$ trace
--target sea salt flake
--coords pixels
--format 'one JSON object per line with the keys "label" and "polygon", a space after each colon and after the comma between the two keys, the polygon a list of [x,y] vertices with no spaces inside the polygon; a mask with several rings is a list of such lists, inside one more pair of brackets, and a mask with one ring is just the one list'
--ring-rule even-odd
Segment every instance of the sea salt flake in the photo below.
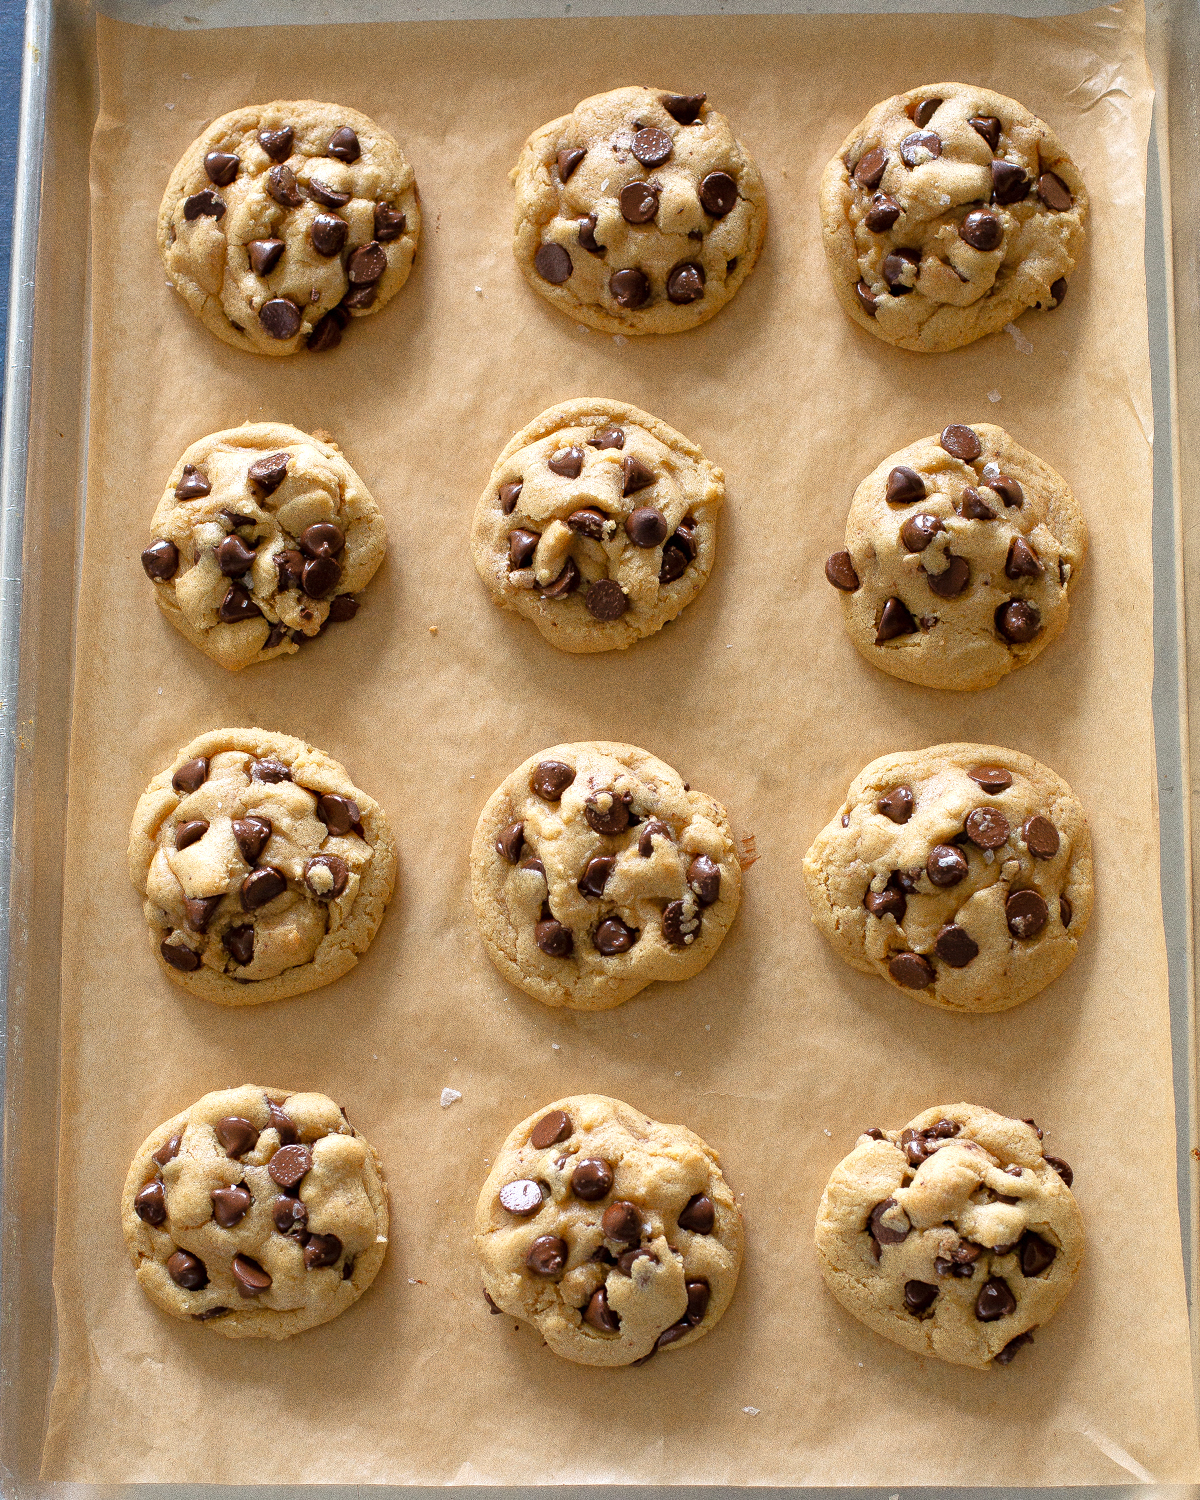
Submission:
{"label": "sea salt flake", "polygon": [[461,1092],[446,1086],[441,1092],[440,1101],[442,1107],[447,1108],[462,1098]]}
{"label": "sea salt flake", "polygon": [[743,1412],[751,1416],[756,1416],[760,1414],[760,1409],[750,1406],[742,1407]]}
{"label": "sea salt flake", "polygon": [[618,334],[613,336],[613,342],[620,346],[624,346],[628,341],[626,337]]}
{"label": "sea salt flake", "polygon": [[1018,350],[1028,355],[1034,351],[1034,345],[1017,327],[1012,321],[1004,325],[1004,329],[1012,338]]}
{"label": "sea salt flake", "polygon": [[988,400],[994,404],[1000,402],[1001,398],[1001,393],[999,389],[986,392]]}

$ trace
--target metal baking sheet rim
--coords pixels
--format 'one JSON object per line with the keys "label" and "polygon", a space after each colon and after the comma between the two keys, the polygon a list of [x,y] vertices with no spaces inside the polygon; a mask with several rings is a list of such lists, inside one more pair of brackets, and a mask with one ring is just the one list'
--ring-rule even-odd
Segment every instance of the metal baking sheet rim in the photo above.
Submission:
{"label": "metal baking sheet rim", "polygon": [[[1163,75],[1184,53],[1177,31],[1200,36],[1200,15],[1188,0],[1161,0],[1151,6],[1148,29],[1157,93],[1148,167],[1146,250],[1148,312],[1155,436],[1153,531],[1155,678],[1153,692],[1163,917],[1167,941],[1177,1144],[1177,1183],[1192,1332],[1194,1380],[1197,1366],[1197,1217],[1200,1177],[1196,1151],[1197,1065],[1195,1049],[1189,754],[1184,586],[1183,480],[1180,472],[1178,355],[1170,232],[1171,139]],[[6,1319],[20,1317],[7,1275],[15,1224],[10,1182],[10,1067],[20,1054],[9,1026],[10,940],[21,913],[14,907],[12,887],[24,590],[23,568],[34,367],[34,312],[49,81],[61,7],[52,0],[27,0],[0,459],[0,892],[0,1095],[4,1108],[4,1148],[0,1160],[0,1306]],[[260,24],[344,24],[348,22],[526,19],[645,14],[790,14],[903,12],[995,12],[1019,16],[1059,15],[1094,8],[1092,0],[964,0],[952,7],[939,0],[675,0],[336,0],[289,0],[286,20],[250,0],[106,0],[99,9],[119,20],[185,30]],[[228,1496],[284,1490],[341,1500],[364,1486],[217,1486],[155,1485],[135,1487],[140,1497]],[[33,1497],[99,1492],[100,1486],[44,1482],[13,1471],[3,1460],[7,1433],[0,1430],[0,1493]],[[0,1354],[0,1392],[8,1411],[15,1393],[4,1349]],[[809,1496],[879,1496],[887,1489],[805,1489]],[[635,1497],[653,1492],[650,1486],[598,1486],[588,1492]],[[974,1494],[998,1499],[1036,1493],[1026,1489],[979,1488]],[[1123,1486],[1072,1487],[1077,1496],[1113,1497]],[[686,1486],[690,1494],[730,1494],[724,1486]],[[935,1496],[933,1487],[891,1491],[913,1497]],[[1129,1469],[1142,1493],[1150,1475]],[[486,1486],[484,1492],[510,1495],[516,1490]],[[86,375],[81,368],[78,386],[86,403]],[[426,1487],[404,1486],[405,1495]]]}

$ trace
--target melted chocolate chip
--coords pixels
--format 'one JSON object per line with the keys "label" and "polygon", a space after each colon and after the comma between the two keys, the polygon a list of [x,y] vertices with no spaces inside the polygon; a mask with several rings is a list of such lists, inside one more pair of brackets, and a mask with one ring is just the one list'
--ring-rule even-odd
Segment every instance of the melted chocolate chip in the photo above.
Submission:
{"label": "melted chocolate chip", "polygon": [[160,1179],[156,1178],[141,1189],[134,1198],[135,1212],[142,1221],[154,1226],[161,1225],[167,1219],[167,1209],[164,1184]]}
{"label": "melted chocolate chip", "polygon": [[855,291],[860,306],[866,315],[873,318],[877,315],[878,303],[876,296],[865,282],[860,279],[856,284]]}
{"label": "melted chocolate chip", "polygon": [[678,305],[686,305],[700,299],[704,294],[706,275],[703,266],[697,262],[685,262],[673,268],[668,275],[666,286],[668,299],[672,303]]}
{"label": "melted chocolate chip", "polygon": [[216,1122],[213,1128],[218,1141],[229,1157],[237,1158],[254,1149],[259,1137],[259,1131],[251,1122],[242,1117],[230,1116],[223,1117]]}
{"label": "melted chocolate chip", "polygon": [[968,862],[961,849],[953,845],[939,844],[931,849],[926,862],[926,873],[933,884],[940,887],[948,887],[958,883],[965,878],[968,872]]}
{"label": "melted chocolate chip", "polygon": [[593,255],[601,257],[605,255],[607,247],[601,245],[596,241],[595,232],[597,221],[597,217],[594,213],[577,219],[577,238],[581,247]]}
{"label": "melted chocolate chip", "polygon": [[335,214],[322,213],[315,216],[310,227],[310,237],[313,247],[319,255],[328,258],[338,254],[344,245],[348,234],[349,227],[346,221]]}
{"label": "melted chocolate chip", "polygon": [[1033,183],[1019,165],[1000,160],[993,160],[991,165],[992,177],[992,199],[997,204],[1008,206],[1022,201],[1027,197]]}
{"label": "melted chocolate chip", "polygon": [[573,950],[573,937],[570,930],[553,917],[546,917],[535,924],[534,935],[536,946],[549,957],[563,958],[569,956]]}
{"label": "melted chocolate chip", "polygon": [[969,487],[963,491],[960,515],[966,519],[988,521],[995,519],[996,513],[986,503],[976,489]]}
{"label": "melted chocolate chip", "polygon": [[[907,295],[914,289],[911,283],[919,274],[921,256],[919,251],[907,248],[890,251],[884,258],[880,270],[892,295]],[[905,280],[906,274],[911,269],[911,280]]]}
{"label": "melted chocolate chip", "polygon": [[[322,1268],[334,1265],[342,1254],[343,1244],[339,1237],[335,1235],[310,1234],[305,1244],[303,1255],[305,1266],[307,1270]],[[342,1279],[350,1279],[344,1273]]]}
{"label": "melted chocolate chip", "polygon": [[851,555],[847,550],[830,555],[825,564],[825,574],[828,581],[836,588],[845,592],[854,592],[860,587],[860,580],[854,568]]}
{"label": "melted chocolate chip", "polygon": [[316,812],[318,818],[326,827],[329,837],[344,837],[353,832],[362,838],[361,813],[356,800],[337,794],[323,794],[318,798]]}
{"label": "melted chocolate chip", "polygon": [[712,905],[719,899],[721,881],[721,869],[708,855],[697,855],[690,863],[687,872],[687,883],[702,908]]}
{"label": "melted chocolate chip", "polygon": [[940,444],[947,453],[963,462],[971,463],[982,455],[982,446],[976,433],[968,426],[953,424],[944,429],[940,437]]}
{"label": "melted chocolate chip", "polygon": [[1069,1164],[1060,1158],[1047,1154],[1044,1158],[1045,1162],[1055,1170],[1069,1189],[1073,1183],[1073,1172]]}
{"label": "melted chocolate chip", "polygon": [[925,497],[927,492],[925,483],[921,475],[908,466],[897,466],[889,472],[886,489],[886,499],[893,504],[911,504]]}
{"label": "melted chocolate chip", "polygon": [[1023,505],[1024,494],[1023,489],[1019,482],[1010,476],[998,474],[986,480],[986,486],[1000,495],[1006,508],[1014,507],[1019,508]]}
{"label": "melted chocolate chip", "polygon": [[877,193],[872,199],[864,215],[864,221],[868,229],[876,233],[883,233],[891,229],[902,214],[901,204],[893,197],[884,193]]}
{"label": "melted chocolate chip", "polygon": [[268,1163],[268,1174],[277,1185],[288,1191],[296,1188],[311,1169],[313,1165],[313,1153],[307,1145],[293,1143],[279,1147]]}
{"label": "melted chocolate chip", "polygon": [[501,485],[498,491],[498,496],[504,514],[511,514],[514,509],[522,491],[523,483],[520,479]]}
{"label": "melted chocolate chip", "polygon": [[540,588],[540,594],[543,599],[558,599],[567,597],[578,587],[582,576],[573,558],[568,557],[558,575],[551,583]]}
{"label": "melted chocolate chip", "polygon": [[868,1216],[866,1230],[878,1244],[883,1245],[902,1243],[911,1231],[911,1225],[904,1211],[899,1208],[894,1198],[889,1197],[875,1205]]}
{"label": "melted chocolate chip", "polygon": [[964,828],[967,835],[978,848],[997,850],[1009,839],[1010,827],[1007,818],[995,807],[981,807],[973,810],[966,818]]}
{"label": "melted chocolate chip", "polygon": [[596,581],[589,586],[584,599],[585,607],[594,618],[603,621],[611,621],[621,617],[629,607],[629,599],[615,579],[605,578]]}
{"label": "melted chocolate chip", "polygon": [[615,522],[599,510],[591,507],[586,507],[569,514],[566,523],[568,528],[577,534],[584,535],[600,541],[615,530]]}
{"label": "melted chocolate chip", "polygon": [[1042,1274],[1054,1262],[1058,1249],[1033,1231],[1026,1231],[1018,1242],[1017,1253],[1022,1274],[1028,1279]]}
{"label": "melted chocolate chip", "polygon": [[277,162],[286,160],[291,152],[294,135],[293,127],[288,126],[276,129],[263,130],[258,133],[258,143],[270,159]]}
{"label": "melted chocolate chip", "polygon": [[1060,920],[1064,929],[1069,927],[1072,919],[1073,911],[1072,902],[1063,894],[1059,899]]}
{"label": "melted chocolate chip", "polygon": [[603,790],[587,799],[584,810],[586,821],[595,832],[605,835],[613,835],[621,833],[629,826],[631,793],[618,793],[610,788]]}
{"label": "melted chocolate chip", "polygon": [[903,923],[906,912],[906,895],[899,885],[890,882],[879,892],[868,889],[864,897],[863,904],[869,914],[879,919],[889,915],[893,916],[897,924]]}
{"label": "melted chocolate chip", "polygon": [[902,635],[917,633],[918,628],[916,621],[901,600],[893,596],[885,601],[877,626],[874,644],[879,645]]}
{"label": "melted chocolate chip", "polygon": [[200,1258],[178,1248],[166,1261],[166,1269],[172,1280],[185,1290],[201,1290],[209,1283],[205,1264]]}
{"label": "melted chocolate chip", "polygon": [[876,811],[885,816],[895,823],[902,825],[910,819],[914,806],[914,798],[910,787],[902,786],[894,789],[879,799],[876,804]]}
{"label": "melted chocolate chip", "polygon": [[653,837],[658,836],[671,841],[672,837],[671,832],[666,824],[656,819],[652,819],[644,824],[638,840],[638,850],[641,857],[650,858],[653,852]]}
{"label": "melted chocolate chip", "polygon": [[179,564],[179,553],[176,545],[166,540],[155,540],[141,554],[142,565],[148,577],[153,580],[166,583],[176,574]]}
{"label": "melted chocolate chip", "polygon": [[181,794],[189,794],[196,791],[207,779],[209,768],[208,757],[197,757],[187,761],[178,768],[172,777],[172,788]]}
{"label": "melted chocolate chip", "polygon": [[619,918],[610,916],[599,924],[593,937],[593,945],[600,954],[605,957],[614,956],[627,951],[633,946],[639,935],[638,930],[632,929]]}
{"label": "melted chocolate chip", "polygon": [[[631,454],[622,458],[622,496],[627,497],[655,483],[657,476],[649,466],[635,456]],[[650,511],[661,517],[661,512],[654,511],[649,507],[645,507],[632,513],[626,525],[628,531],[634,515],[640,515],[645,519],[645,512]],[[631,538],[640,546],[656,546],[662,537],[655,541],[637,541],[633,531],[629,531]],[[663,537],[666,533],[664,521]]]}
{"label": "melted chocolate chip", "polygon": [[568,180],[586,156],[586,148],[566,148],[558,151],[556,160],[560,181],[564,183]]}
{"label": "melted chocolate chip", "polygon": [[613,1173],[609,1163],[597,1158],[584,1158],[577,1163],[572,1171],[571,1184],[574,1195],[584,1201],[592,1202],[601,1200],[611,1191],[613,1184]]}
{"label": "melted chocolate chip", "polygon": [[540,534],[524,528],[517,528],[509,534],[508,564],[510,571],[531,567],[540,538]]}
{"label": "melted chocolate chip", "polygon": [[244,1218],[252,1203],[251,1193],[243,1186],[235,1186],[215,1189],[211,1192],[212,1212],[213,1218],[220,1227],[231,1228]]}
{"label": "melted chocolate chip", "polygon": [[1037,184],[1037,196],[1046,207],[1056,212],[1064,212],[1072,206],[1073,198],[1065,183],[1055,173],[1047,172],[1039,176]]}
{"label": "melted chocolate chip", "polygon": [[681,125],[690,125],[696,123],[700,116],[701,110],[706,100],[706,94],[702,93],[692,96],[670,95],[661,96],[661,102],[665,110]]}
{"label": "melted chocolate chip", "polygon": [[252,925],[242,925],[227,930],[222,937],[223,944],[238,966],[246,966],[252,961],[254,949],[254,929]]}
{"label": "melted chocolate chip", "polygon": [[531,791],[548,802],[557,802],[575,779],[576,773],[572,767],[560,761],[548,760],[538,763],[531,776]]}
{"label": "melted chocolate chip", "polygon": [[1005,768],[981,765],[970,769],[965,773],[986,792],[991,795],[997,795],[1012,785],[1012,775]]}
{"label": "melted chocolate chip", "polygon": [[226,211],[226,205],[223,199],[211,189],[205,189],[186,198],[183,207],[185,220],[191,222],[200,217],[212,217],[219,221]]}
{"label": "melted chocolate chip", "polygon": [[520,857],[524,841],[524,822],[514,822],[502,829],[495,842],[495,850],[511,864],[516,865]]}
{"label": "melted chocolate chip", "polygon": [[1038,558],[1035,552],[1022,537],[1016,536],[1010,545],[1004,570],[1006,577],[1013,581],[1022,577],[1041,577],[1044,572],[1044,566]]}
{"label": "melted chocolate chip", "polygon": [[219,569],[224,576],[235,578],[245,573],[254,564],[255,552],[250,548],[235,533],[223,538],[215,550]]}
{"label": "melted chocolate chip", "polygon": [[619,193],[619,204],[623,218],[630,224],[641,224],[651,222],[657,213],[660,189],[655,185],[643,181],[628,183]]}
{"label": "melted chocolate chip", "polygon": [[578,891],[586,897],[598,899],[603,895],[604,888],[616,864],[616,856],[607,855],[593,857],[588,863],[577,884]]}
{"label": "melted chocolate chip", "polygon": [[406,230],[406,214],[381,201],[376,203],[374,208],[373,223],[374,236],[376,240],[385,243],[398,239]]}
{"label": "melted chocolate chip", "polygon": [[939,1288],[935,1285],[920,1280],[912,1279],[905,1282],[904,1291],[904,1302],[906,1310],[918,1318],[927,1313],[939,1294]]}
{"label": "melted chocolate chip", "polygon": [[165,939],[160,945],[160,953],[168,965],[182,972],[192,972],[199,968],[201,963],[200,955],[192,949],[182,944],[173,943]]}
{"label": "melted chocolate chip", "polygon": [[646,167],[655,167],[661,165],[669,159],[673,150],[673,143],[670,135],[665,131],[656,127],[645,127],[637,131],[633,138],[630,148],[635,158]]}
{"label": "melted chocolate chip", "polygon": [[583,1313],[583,1321],[602,1332],[618,1332],[620,1325],[620,1319],[617,1313],[609,1308],[605,1286],[601,1286],[592,1295]]}
{"label": "melted chocolate chip", "polygon": [[993,153],[997,150],[1002,126],[1000,120],[994,116],[972,116],[968,122],[987,142]]}
{"label": "melted chocolate chip", "polygon": [[986,210],[974,210],[966,215],[959,228],[960,238],[971,247],[982,252],[990,252],[999,248],[1003,240],[1004,233],[1002,224],[996,216]]}
{"label": "melted chocolate chip", "polygon": [[307,184],[306,191],[309,198],[314,201],[331,208],[342,208],[351,201],[351,193],[337,190],[316,178],[311,178]]}
{"label": "melted chocolate chip", "polygon": [[301,327],[302,315],[298,305],[286,298],[281,297],[271,299],[264,303],[259,311],[259,318],[265,330],[277,340],[285,340],[294,337]]}
{"label": "melted chocolate chip", "polygon": [[584,452],[577,445],[556,451],[547,461],[549,469],[554,473],[562,477],[573,479],[578,477],[582,470],[584,459]]}
{"label": "melted chocolate chip", "polygon": [[[635,546],[645,549],[657,547],[666,539],[669,529],[665,516],[654,506],[643,506],[633,510],[625,522],[625,530]],[[640,489],[654,482],[655,476],[647,469],[642,474],[632,469],[626,480],[633,488]],[[637,460],[626,457],[624,464],[637,464]],[[626,489],[625,494],[631,493],[631,489]]]}
{"label": "melted chocolate chip", "polygon": [[890,976],[899,984],[906,988],[917,989],[926,988],[934,982],[936,976],[933,967],[925,957],[914,952],[904,951],[893,956],[888,966]]}
{"label": "melted chocolate chip", "polygon": [[910,134],[901,141],[900,148],[901,160],[910,168],[914,168],[942,154],[942,140],[935,132],[921,130]]}
{"label": "melted chocolate chip", "polygon": [[699,933],[702,923],[701,915],[698,910],[691,916],[687,915],[684,900],[677,900],[668,904],[663,913],[661,928],[663,936],[669,945],[676,947],[685,947],[690,945]]}
{"label": "melted chocolate chip", "polygon": [[307,860],[303,868],[305,884],[311,893],[320,901],[332,901],[341,896],[345,890],[349,880],[349,868],[345,861],[338,856],[330,854],[319,854]]}
{"label": "melted chocolate chip", "polygon": [[267,904],[287,890],[286,878],[281,871],[272,866],[263,866],[254,870],[242,880],[240,888],[240,898],[244,910],[253,911]]}
{"label": "melted chocolate chip", "polygon": [[189,930],[199,934],[204,934],[223,899],[221,895],[204,898],[184,898],[185,921]]}
{"label": "melted chocolate chip", "polygon": [[554,242],[546,242],[541,245],[535,255],[534,263],[537,273],[550,284],[559,285],[568,280],[573,271],[573,264],[569,252],[561,245]]}
{"label": "melted chocolate chip", "polygon": [[702,1194],[697,1194],[691,1197],[678,1216],[677,1223],[680,1228],[697,1234],[708,1235],[712,1233],[715,1225],[715,1207],[709,1196]]}
{"label": "melted chocolate chip", "polygon": [[568,1246],[564,1240],[556,1236],[544,1235],[534,1240],[526,1256],[526,1265],[535,1275],[548,1278],[559,1275],[565,1267],[568,1255]]}
{"label": "melted chocolate chip", "polygon": [[298,1132],[294,1123],[281,1106],[268,1098],[267,1102],[269,1113],[269,1128],[275,1128],[281,1145],[294,1144],[298,1138]]}
{"label": "melted chocolate chip", "polygon": [[918,553],[926,549],[936,534],[944,529],[942,521],[937,517],[927,513],[916,513],[906,519],[900,529],[900,539],[906,550],[911,553]]}
{"label": "melted chocolate chip", "polygon": [[995,1321],[1016,1311],[1016,1301],[1006,1281],[997,1277],[989,1277],[982,1285],[975,1302],[975,1317],[982,1322]]}
{"label": "melted chocolate chip", "polygon": [[356,132],[348,126],[342,126],[332,134],[326,149],[327,154],[349,164],[358,160],[361,154],[361,148]]}
{"label": "melted chocolate chip", "polygon": [[251,762],[249,772],[251,780],[266,784],[276,784],[293,781],[292,774],[289,768],[276,758],[261,758]]}

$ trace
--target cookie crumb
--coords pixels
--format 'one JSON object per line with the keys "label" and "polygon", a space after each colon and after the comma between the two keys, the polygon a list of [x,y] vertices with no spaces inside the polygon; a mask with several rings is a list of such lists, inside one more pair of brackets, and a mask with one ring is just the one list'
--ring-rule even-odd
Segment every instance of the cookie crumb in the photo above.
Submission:
{"label": "cookie crumb", "polygon": [[313,429],[311,436],[318,441],[337,447],[337,443],[333,434],[325,429],[319,427]]}
{"label": "cookie crumb", "polygon": [[1034,345],[1012,321],[1004,325],[1004,331],[1011,335],[1014,343],[1020,352],[1028,354],[1034,352]]}
{"label": "cookie crumb", "polygon": [[474,291],[477,296],[482,297],[483,295],[483,288],[479,285],[474,285]]}
{"label": "cookie crumb", "polygon": [[997,403],[1001,401],[1001,393],[999,389],[995,389],[987,392],[987,397],[990,402]]}
{"label": "cookie crumb", "polygon": [[760,1409],[750,1406],[742,1407],[743,1412],[751,1416],[756,1416],[760,1414]]}
{"label": "cookie crumb", "polygon": [[432,625],[428,628],[429,632],[432,636],[437,636],[438,632],[438,625]]}
{"label": "cookie crumb", "polygon": [[743,837],[741,841],[741,852],[739,856],[739,864],[741,869],[745,871],[756,862],[759,857],[756,846],[756,836],[751,834]]}
{"label": "cookie crumb", "polygon": [[447,1108],[462,1098],[461,1092],[452,1088],[444,1087],[441,1092],[440,1101],[441,1107]]}

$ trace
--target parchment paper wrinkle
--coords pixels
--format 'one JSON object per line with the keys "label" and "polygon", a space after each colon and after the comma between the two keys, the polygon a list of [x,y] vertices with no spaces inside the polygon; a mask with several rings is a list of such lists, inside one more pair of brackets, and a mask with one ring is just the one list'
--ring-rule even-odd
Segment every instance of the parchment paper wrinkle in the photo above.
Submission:
{"label": "parchment paper wrinkle", "polygon": [[[423,24],[179,34],[99,20],[102,108],[92,155],[93,330],[90,470],[74,716],[65,932],[61,1177],[55,1267],[60,1363],[43,1464],[47,1478],[91,1481],[1066,1485],[1198,1478],[1177,1215],[1167,991],[1153,795],[1150,392],[1143,255],[1145,161],[1151,101],[1140,4],[1041,21],[979,15]],[[1099,901],[1081,957],[1044,995],[1011,1013],[964,1019],[928,1009],[839,963],[811,928],[798,873],[801,856],[865,761],[890,750],[971,737],[1027,750],[1069,779],[1093,819]],[[401,888],[370,951],[350,977],[304,999],[233,1014],[187,998],[158,975],[123,863],[130,812],[151,776],[200,729],[246,722],[303,735],[335,756],[387,808],[400,844]],[[513,766],[544,745],[595,736],[640,743],[723,802],[758,851],[736,927],[704,974],[599,1015],[553,1013],[501,983],[483,955],[470,911],[466,854],[481,803]],[[748,1255],[734,1305],[708,1340],[633,1371],[574,1369],[484,1306],[469,1245],[473,1205],[494,1148],[539,1101],[596,1089],[688,1126],[715,1145],[748,1217]],[[1032,353],[1002,335],[936,358],[889,350],[843,317],[826,276],[815,211],[819,172],[854,123],[888,93],[946,77],[1004,90],[1050,121],[1082,168],[1094,203],[1089,245],[1061,311],[1021,319]],[[121,1244],[116,1202],[131,1153],[152,1126],[208,1090],[253,1079],[331,1093],[381,1152],[391,1189],[396,1234],[378,1282],[346,1316],[278,1348],[233,1345],[159,1314],[138,1292]],[[926,1105],[965,1098],[1038,1121],[1073,1168],[1090,1244],[1081,1283],[1009,1369],[980,1374],[917,1360],[856,1324],[824,1291],[810,1244],[815,1207],[828,1173],[865,1126],[902,1124]],[[398,299],[328,354],[270,363],[220,345],[165,286],[154,241],[155,210],[172,165],[210,118],[249,101],[304,96],[346,101],[393,131],[416,167],[427,223],[414,274]],[[871,671],[848,644],[823,570],[857,482],[888,453],[951,422],[998,421],[1065,476],[1086,510],[1093,546],[1067,633],[1034,664],[977,696],[927,692]],[[588,94],[633,81],[710,94],[764,170],[772,217],[762,262],[732,304],[696,333],[623,342],[578,330],[525,287],[512,259],[509,171],[528,132]],[[677,426],[727,471],[729,492],[713,579],[677,623],[623,654],[569,659],[489,604],[467,553],[471,511],[496,454],[514,431],[557,399],[591,393],[633,402]],[[357,617],[289,660],[231,677],[186,645],[157,614],[137,560],[163,476],[192,439],[248,418],[330,429],[387,514],[391,550]]]}

